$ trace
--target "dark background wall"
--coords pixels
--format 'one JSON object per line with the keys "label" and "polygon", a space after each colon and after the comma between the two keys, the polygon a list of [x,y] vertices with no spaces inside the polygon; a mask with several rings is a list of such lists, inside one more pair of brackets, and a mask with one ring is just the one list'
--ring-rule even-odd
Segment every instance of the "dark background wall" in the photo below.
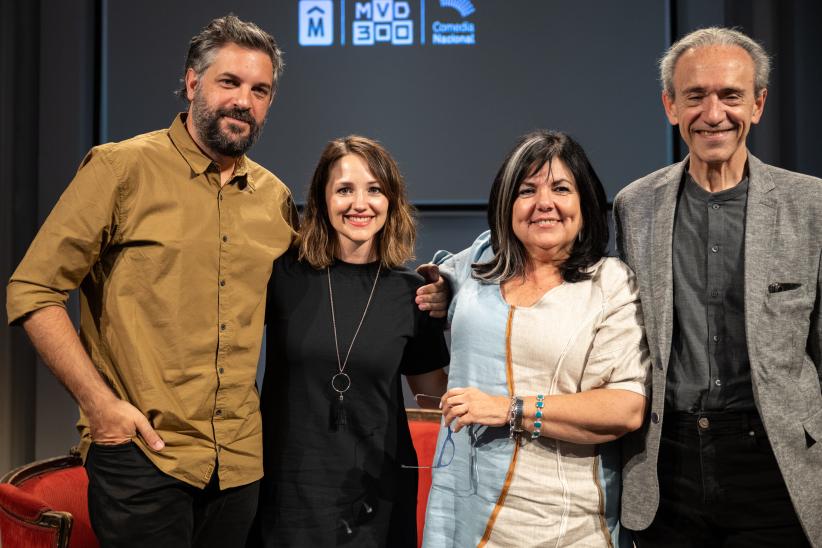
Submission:
{"label": "dark background wall", "polygon": [[[611,196],[626,182],[668,163],[667,122],[644,105],[657,101],[658,88],[654,70],[647,70],[667,43],[666,3],[656,0],[608,1],[472,0],[476,10],[463,18],[454,8],[441,8],[437,0],[395,0],[395,5],[408,5],[414,29],[429,30],[434,21],[472,24],[475,29],[475,45],[433,45],[429,31],[425,44],[357,46],[349,38],[341,46],[338,33],[330,47],[303,47],[298,41],[298,1],[209,0],[207,9],[197,0],[163,2],[163,24],[154,24],[157,0],[144,0],[138,3],[110,2],[104,22],[106,33],[104,137],[114,141],[169,125],[170,115],[182,106],[171,92],[180,77],[185,38],[195,33],[213,17],[231,11],[271,31],[285,54],[286,68],[262,138],[253,149],[252,156],[291,185],[300,202],[320,151],[327,140],[354,132],[379,139],[397,159],[407,180],[410,199],[419,205],[457,205],[484,203],[497,166],[519,135],[540,127],[560,128],[574,135],[585,147]],[[349,36],[359,0],[334,1],[336,16],[344,5]],[[144,48],[131,48],[147,25],[152,25],[152,41]],[[618,139],[602,127],[632,128]]]}
{"label": "dark background wall", "polygon": [[[428,189],[413,196],[420,208],[421,235],[417,256],[426,258],[437,248],[462,249],[484,226],[484,199],[494,170],[518,133],[543,125],[573,132],[590,152],[597,168],[613,187],[609,195],[632,179],[683,155],[677,131],[666,127],[656,86],[654,61],[670,41],[696,28],[709,25],[737,26],[764,44],[775,60],[764,120],[752,133],[748,145],[762,161],[822,177],[817,128],[822,119],[822,75],[814,61],[822,52],[822,3],[811,0],[658,0],[633,3],[644,8],[639,14],[613,8],[632,3],[518,0],[518,5],[532,8],[528,21],[531,34],[542,32],[545,48],[524,59],[519,71],[546,72],[565,87],[542,102],[529,95],[501,118],[498,104],[479,104],[469,96],[470,129],[435,135],[445,143],[474,143],[474,155],[453,152],[430,162],[430,142],[403,137],[404,121],[385,115],[366,120],[350,115],[370,83],[362,77],[338,83],[347,90],[340,119],[324,122],[327,116],[312,118],[307,130],[295,132],[284,119],[299,106],[299,84],[329,74],[327,52],[301,50],[293,41],[293,30],[259,20],[281,40],[289,63],[280,96],[272,108],[270,125],[254,156],[284,177],[298,196],[324,141],[340,133],[359,131],[382,138],[399,159],[412,187]],[[233,10],[245,18],[267,17],[258,2],[166,2],[160,10],[151,3],[122,3],[97,0],[0,2],[0,167],[0,223],[0,275],[7,280],[87,149],[97,143],[168,125],[173,112],[183,107],[172,99],[188,38],[211,18]],[[64,453],[76,440],[74,426],[76,406],[33,353],[20,328],[7,328],[4,315],[0,324],[0,472],[33,459]],[[466,80],[475,86],[496,76],[500,56],[492,51],[516,38],[503,33],[484,43],[485,57],[475,51],[437,50],[437,63],[461,69],[454,85]],[[581,65],[569,72],[566,58],[578,54],[558,37],[584,35],[586,46]],[[348,59],[353,65],[378,66],[384,52],[346,49],[344,56],[362,55],[369,63]],[[499,0],[473,0],[478,9],[503,19]],[[629,48],[627,29],[637,36],[635,49],[611,59],[615,44]],[[509,76],[500,82],[500,93],[514,93],[524,83]],[[339,95],[326,85],[316,94],[317,100],[337,101]],[[587,82],[584,92],[567,94],[573,80]],[[415,107],[399,113],[430,123]],[[402,55],[432,56],[431,48]],[[481,131],[483,122],[500,131]],[[71,300],[70,312],[76,316],[76,300]],[[462,190],[449,195],[449,185]]]}

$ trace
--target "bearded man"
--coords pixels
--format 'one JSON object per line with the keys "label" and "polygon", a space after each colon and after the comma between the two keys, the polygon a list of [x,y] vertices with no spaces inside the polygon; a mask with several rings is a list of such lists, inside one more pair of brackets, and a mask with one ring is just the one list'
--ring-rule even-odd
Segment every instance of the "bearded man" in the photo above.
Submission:
{"label": "bearded man", "polygon": [[[80,405],[81,447],[89,477],[89,506],[92,524],[102,546],[243,546],[255,512],[262,469],[261,425],[255,379],[264,319],[266,288],[273,261],[293,242],[293,207],[289,190],[279,179],[244,155],[261,132],[282,68],[281,53],[272,37],[254,24],[229,16],[215,19],[191,40],[185,67],[183,96],[189,101],[188,111],[177,116],[169,128],[92,148],[8,283],[7,304],[9,322],[22,324],[42,357]],[[81,326],[79,338],[64,308],[69,291],[81,289]]]}

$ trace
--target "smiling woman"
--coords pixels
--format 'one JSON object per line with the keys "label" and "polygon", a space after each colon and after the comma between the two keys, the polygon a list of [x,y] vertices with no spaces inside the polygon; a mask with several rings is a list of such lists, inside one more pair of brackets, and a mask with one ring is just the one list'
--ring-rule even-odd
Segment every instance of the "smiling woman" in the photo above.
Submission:
{"label": "smiling woman", "polygon": [[608,236],[605,191],[580,145],[561,132],[540,131],[524,136],[502,164],[492,187],[488,213],[490,231],[480,236],[472,247],[456,255],[440,254],[440,266],[455,292],[450,311],[452,346],[448,390],[442,398],[444,421],[454,432],[440,434],[439,447],[449,435],[453,445],[453,458],[448,466],[435,468],[426,517],[424,545],[433,547],[484,546],[632,546],[619,524],[620,447],[610,442],[641,426],[645,403],[645,384],[649,363],[637,290],[632,272],[617,259],[604,257]]}
{"label": "smiling woman", "polygon": [[[441,396],[447,380],[442,368],[449,361],[441,326],[415,307],[415,292],[424,283],[421,277],[401,266],[411,257],[416,229],[402,178],[393,159],[378,143],[363,137],[351,136],[330,142],[323,151],[309,189],[299,245],[275,262],[268,291],[266,371],[262,389],[265,476],[262,482],[259,521],[266,546],[416,546],[417,459],[410,438],[400,382],[404,374],[414,392]],[[422,402],[437,406],[437,400]]]}
{"label": "smiling woman", "polygon": [[562,160],[554,158],[550,162],[546,162],[538,171],[523,181],[518,189],[512,212],[512,226],[515,237],[523,244],[532,260],[558,260],[569,256],[582,227],[582,219],[579,195],[573,175]]}
{"label": "smiling woman", "polygon": [[340,257],[349,262],[368,262],[376,259],[376,250],[373,245],[375,238],[385,224],[389,201],[383,193],[381,184],[371,173],[364,159],[356,154],[347,154],[333,164],[326,188],[326,207],[332,228],[337,232]]}

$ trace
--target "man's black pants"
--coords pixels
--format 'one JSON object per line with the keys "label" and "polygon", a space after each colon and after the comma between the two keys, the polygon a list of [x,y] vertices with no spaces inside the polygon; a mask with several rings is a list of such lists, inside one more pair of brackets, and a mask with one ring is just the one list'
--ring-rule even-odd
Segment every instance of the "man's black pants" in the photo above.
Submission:
{"label": "man's black pants", "polygon": [[133,442],[120,445],[110,446],[93,444],[87,457],[86,467],[89,478],[88,499],[91,525],[103,548],[143,546],[149,548],[223,547],[244,546],[257,507],[259,482],[240,487],[224,490],[219,489],[216,468],[206,489],[198,489],[159,471]]}
{"label": "man's black pants", "polygon": [[809,545],[797,517],[760,418],[754,413],[673,413],[665,415],[658,461],[658,473],[660,485],[660,503],[655,519],[647,530],[634,532],[637,547],[775,547],[784,548]]}

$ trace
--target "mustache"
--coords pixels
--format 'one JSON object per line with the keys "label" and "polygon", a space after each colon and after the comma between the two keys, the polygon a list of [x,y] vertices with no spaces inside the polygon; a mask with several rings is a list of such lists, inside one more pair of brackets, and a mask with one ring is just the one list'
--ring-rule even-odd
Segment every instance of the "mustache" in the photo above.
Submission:
{"label": "mustache", "polygon": [[218,117],[230,117],[241,121],[247,123],[252,127],[256,127],[256,123],[249,110],[236,108],[222,108],[217,111]]}

